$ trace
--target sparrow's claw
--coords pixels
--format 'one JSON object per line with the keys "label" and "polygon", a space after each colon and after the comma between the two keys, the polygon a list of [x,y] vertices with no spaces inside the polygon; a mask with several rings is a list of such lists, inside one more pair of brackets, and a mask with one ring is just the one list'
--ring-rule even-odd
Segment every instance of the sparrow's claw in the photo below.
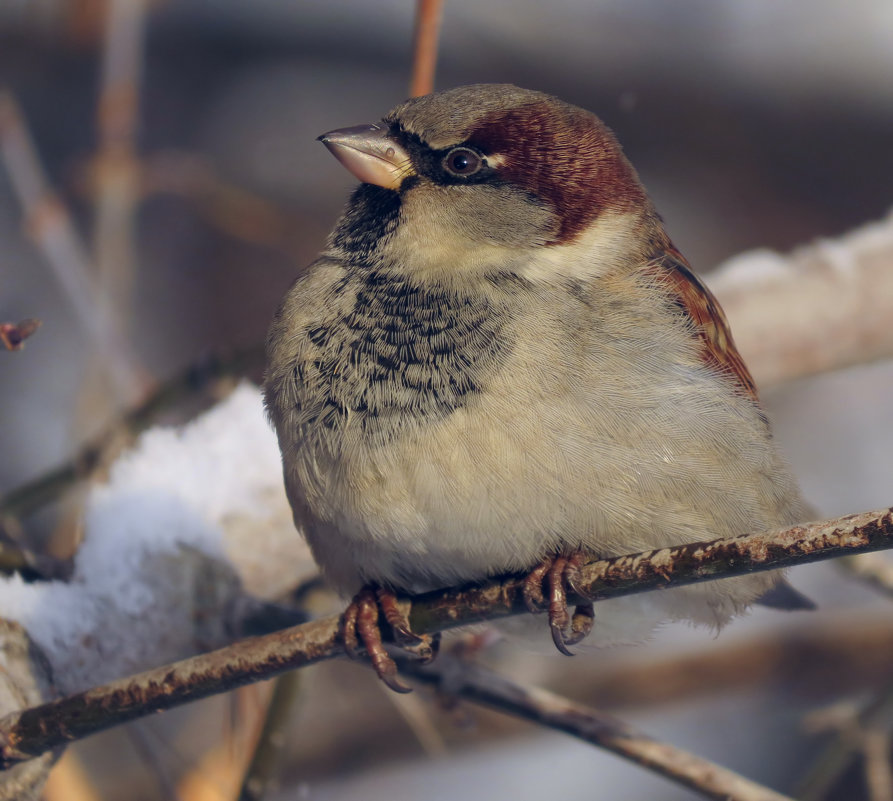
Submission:
{"label": "sparrow's claw", "polygon": [[352,659],[358,659],[360,646],[357,635],[357,626],[359,609],[362,597],[364,596],[365,590],[358,593],[347,607],[342,615],[340,625],[343,644],[345,650],[348,656]]}
{"label": "sparrow's claw", "polygon": [[568,646],[577,644],[591,632],[594,618],[593,604],[583,604],[575,607],[572,617],[569,611],[567,600],[568,590],[575,592],[581,566],[587,558],[583,552],[576,552],[568,556],[561,555],[546,558],[530,572],[524,581],[522,592],[527,608],[539,612],[546,600],[543,590],[544,580],[548,588],[548,616],[553,641],[560,652],[569,656],[573,655]]}
{"label": "sparrow's claw", "polygon": [[572,646],[577,644],[590,634],[592,630],[594,621],[594,609],[592,603],[576,605],[571,621],[570,632],[564,636],[564,642],[565,646]]}
{"label": "sparrow's claw", "polygon": [[396,643],[425,664],[431,662],[437,654],[440,642],[440,635],[418,635],[411,631],[407,615],[400,607],[393,592],[380,587],[366,586],[354,598],[342,615],[342,637],[345,650],[352,659],[360,658],[360,647],[364,648],[379,678],[393,690],[402,693],[411,692],[411,688],[400,681],[396,664],[385,648],[379,623],[379,615],[383,616],[391,629]]}
{"label": "sparrow's claw", "polygon": [[545,597],[543,591],[543,581],[554,561],[554,557],[547,557],[526,576],[523,583],[522,592],[528,610],[532,613],[536,613],[540,611],[545,602]]}

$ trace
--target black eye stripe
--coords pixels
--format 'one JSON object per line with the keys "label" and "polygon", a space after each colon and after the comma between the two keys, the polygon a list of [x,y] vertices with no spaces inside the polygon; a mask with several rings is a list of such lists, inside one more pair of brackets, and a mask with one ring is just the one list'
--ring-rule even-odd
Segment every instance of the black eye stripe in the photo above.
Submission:
{"label": "black eye stripe", "polygon": [[[392,136],[406,148],[419,175],[427,178],[438,184],[443,185],[490,182],[495,178],[493,166],[488,163],[486,156],[481,150],[471,145],[463,143],[440,149],[434,149],[415,134],[405,131],[396,123],[392,123],[390,127]],[[448,167],[446,158],[460,150],[476,163],[475,169],[464,171],[457,171]],[[406,179],[401,187],[401,191],[410,188],[410,179]]]}

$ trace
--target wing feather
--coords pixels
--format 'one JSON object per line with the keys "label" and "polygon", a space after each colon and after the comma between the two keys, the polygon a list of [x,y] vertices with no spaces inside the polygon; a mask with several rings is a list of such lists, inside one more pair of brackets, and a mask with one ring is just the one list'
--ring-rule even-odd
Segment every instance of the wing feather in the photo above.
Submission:
{"label": "wing feather", "polygon": [[701,356],[704,362],[733,378],[743,393],[758,403],[758,395],[755,383],[733,340],[727,319],[719,303],[713,294],[693,271],[684,257],[670,245],[660,257],[654,261],[652,269],[659,280],[666,285],[677,304],[694,324],[701,344]]}

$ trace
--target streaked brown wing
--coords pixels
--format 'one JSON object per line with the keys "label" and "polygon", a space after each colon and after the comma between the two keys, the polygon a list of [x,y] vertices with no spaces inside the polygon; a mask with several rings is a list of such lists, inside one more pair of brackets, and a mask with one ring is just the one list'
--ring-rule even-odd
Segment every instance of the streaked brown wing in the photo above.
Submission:
{"label": "streaked brown wing", "polygon": [[667,284],[680,307],[694,322],[702,344],[702,358],[704,362],[733,377],[744,393],[758,403],[758,395],[754,381],[735,345],[725,314],[716,298],[693,271],[684,257],[674,248],[668,246],[662,258],[654,261],[654,269],[660,271],[660,279]]}

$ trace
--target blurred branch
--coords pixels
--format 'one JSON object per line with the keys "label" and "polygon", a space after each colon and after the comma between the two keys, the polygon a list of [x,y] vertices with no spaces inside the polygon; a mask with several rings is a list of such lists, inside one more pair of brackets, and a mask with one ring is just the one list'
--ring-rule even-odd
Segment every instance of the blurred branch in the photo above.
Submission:
{"label": "blurred branch", "polygon": [[41,320],[31,318],[15,323],[0,323],[0,342],[8,351],[19,350],[24,346],[24,341],[34,333],[41,326]]}
{"label": "blurred branch", "polygon": [[433,92],[443,0],[417,0],[415,23],[413,38],[413,56],[412,73],[409,91],[411,98]]}
{"label": "blurred branch", "polygon": [[94,785],[89,774],[80,759],[71,751],[66,751],[50,773],[43,795],[43,801],[104,801]]}
{"label": "blurred branch", "polygon": [[237,801],[261,801],[275,780],[278,761],[286,741],[284,732],[291,719],[296,701],[301,691],[301,675],[297,672],[292,672],[278,678],[268,702],[262,728],[256,741],[250,762],[245,772]]}
{"label": "blurred branch", "polygon": [[141,390],[143,383],[137,362],[125,344],[111,312],[108,299],[97,285],[91,273],[88,257],[67,210],[58,197],[50,189],[18,104],[8,91],[0,90],[0,156],[9,174],[13,191],[18,197],[29,233],[42,252],[68,297],[77,317],[99,352],[120,398],[130,401]]}
{"label": "blurred branch", "polygon": [[438,757],[445,756],[448,750],[443,737],[432,717],[430,705],[413,694],[403,694],[392,692],[382,684],[379,689],[385,694],[388,700],[393,706],[405,725],[408,726],[424,753],[430,757]]}
{"label": "blurred branch", "polygon": [[[812,768],[801,782],[797,797],[803,801],[822,801],[831,796],[837,784],[856,759],[862,757],[871,801],[890,801],[890,721],[893,714],[893,684],[889,684],[882,692],[859,710],[854,709],[838,710],[837,714],[814,715],[810,727],[814,731],[836,729],[836,736],[821,751],[814,761]],[[885,749],[882,755],[878,753],[878,747],[881,743]]]}
{"label": "blurred branch", "polygon": [[889,597],[893,597],[893,563],[879,554],[847,558],[839,561],[839,566],[844,572],[857,579],[878,592]]}
{"label": "blurred branch", "polygon": [[832,240],[823,240],[797,249],[787,257],[768,251],[756,251],[735,257],[708,276],[708,282],[727,313],[736,343],[759,384],[768,384],[886,358],[893,358],[893,294],[893,212],[885,220],[869,224]]}
{"label": "blurred branch", "polygon": [[[137,271],[137,260],[135,239],[136,213],[139,200],[139,165],[136,154],[135,138],[138,121],[140,79],[142,70],[145,14],[145,0],[106,0],[102,4],[104,19],[98,98],[96,113],[97,147],[90,163],[90,193],[93,206],[93,228],[91,242],[94,275],[114,326],[127,343],[131,341],[133,289]],[[103,380],[102,362],[94,352],[83,378],[77,407],[76,424],[96,426],[94,421],[106,422],[127,404],[118,402]]]}
{"label": "blurred branch", "polygon": [[205,159],[198,155],[186,152],[167,150],[150,154],[144,161],[142,174],[144,194],[165,193],[187,198],[194,202],[198,211],[206,221],[227,235],[253,244],[274,248],[289,254],[293,253],[294,216],[271,201],[247,190],[229,183],[222,179]]}
{"label": "blurred branch", "polygon": [[[108,727],[343,654],[340,617],[330,617],[264,636],[258,637],[10,715],[0,722],[0,764],[4,769],[54,747]],[[748,536],[687,545],[591,562],[582,567],[577,587],[580,596],[570,598],[571,602],[603,599],[811,562],[847,554],[893,547],[893,508]],[[443,590],[401,600],[414,632],[423,634],[526,612],[523,590],[524,577],[516,575],[455,589]]]}
{"label": "blurred branch", "polygon": [[[657,657],[639,649],[600,651],[598,659],[553,660],[547,675],[556,679],[563,695],[609,710],[645,710],[649,715],[667,704],[674,706],[756,691],[774,694],[794,703],[825,703],[853,691],[854,686],[873,694],[889,683],[893,670],[893,642],[889,619],[881,614],[867,620],[861,610],[839,618],[829,611],[792,616],[782,629],[738,639],[730,637],[681,655]],[[359,718],[354,697],[346,695],[339,707],[325,706],[327,731],[339,732],[337,739],[297,730],[289,772],[311,783],[340,769],[344,753],[363,755],[356,769],[374,765],[380,770],[388,763],[407,758],[412,751],[397,748],[394,743],[405,742],[404,720],[364,707],[364,713],[375,722],[376,738],[368,738],[368,724]],[[504,745],[508,737],[523,735],[523,729],[507,720],[480,714],[474,724],[474,748],[484,748],[488,740],[497,739]],[[468,745],[463,732],[439,727],[448,747],[460,749]],[[340,688],[341,671],[331,671],[330,678]],[[398,703],[415,697],[390,693]],[[516,665],[517,655],[513,648],[507,664]],[[500,652],[490,653],[491,659],[498,659]],[[307,715],[320,714],[311,708]]]}
{"label": "blurred branch", "polygon": [[891,769],[891,746],[893,739],[889,731],[882,730],[866,731],[863,749],[865,764],[864,769],[867,788],[870,801],[893,801],[893,769]]}
{"label": "blurred branch", "polygon": [[[800,798],[804,801],[822,801],[830,796],[837,784],[856,759],[862,757],[866,783],[871,801],[893,801],[893,775],[890,764],[893,712],[893,684],[889,683],[858,711],[853,707],[848,707],[839,715],[813,716],[812,730],[836,729],[836,736],[822,751],[801,783]],[[842,569],[888,597],[893,597],[893,565],[880,554],[863,554],[858,557],[848,557],[837,562]]]}
{"label": "blurred branch", "polygon": [[139,197],[139,165],[136,157],[135,136],[138,122],[139,92],[142,68],[145,12],[144,0],[108,0],[99,98],[97,111],[98,149],[92,166],[95,194],[95,219],[93,249],[99,281],[109,299],[119,329],[125,332],[135,272],[134,216]]}
{"label": "blurred branch", "polygon": [[539,688],[517,684],[479,666],[467,664],[458,669],[419,666],[405,663],[403,668],[422,681],[440,686],[447,685],[450,694],[565,733],[615,754],[697,792],[705,797],[719,801],[792,801],[788,797],[753,782],[723,767],[645,735],[605,712],[590,708]]}
{"label": "blurred branch", "polygon": [[162,762],[156,749],[149,739],[145,730],[140,725],[146,726],[144,722],[124,730],[134,751],[146,765],[151,775],[155,780],[161,797],[170,801],[187,801],[179,792],[169,774],[167,766]]}
{"label": "blurred branch", "polygon": [[154,422],[160,413],[186,398],[193,396],[221,377],[242,375],[251,366],[261,364],[264,350],[258,346],[223,356],[214,356],[198,362],[159,386],[143,403],[133,409],[101,435],[86,445],[68,462],[13,490],[0,500],[0,521],[4,517],[22,518],[58,498],[77,481],[90,475],[100,463],[107,447],[123,431],[133,435],[142,431]]}

